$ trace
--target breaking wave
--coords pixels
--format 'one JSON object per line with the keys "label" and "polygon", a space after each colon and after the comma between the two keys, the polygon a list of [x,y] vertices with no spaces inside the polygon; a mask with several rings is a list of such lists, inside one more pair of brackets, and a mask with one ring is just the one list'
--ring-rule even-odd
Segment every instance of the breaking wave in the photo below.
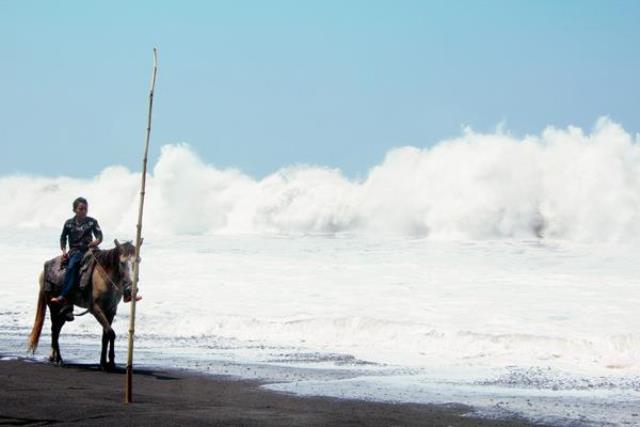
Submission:
{"label": "breaking wave", "polygon": [[[147,234],[275,233],[294,234],[377,233],[449,239],[522,238],[555,238],[572,240],[619,241],[640,237],[640,139],[607,118],[600,118],[590,133],[575,127],[545,129],[540,135],[517,138],[500,130],[487,134],[466,130],[457,138],[441,142],[429,148],[403,147],[389,151],[382,162],[371,169],[364,180],[350,180],[337,169],[314,166],[294,166],[283,168],[259,181],[233,168],[223,170],[204,163],[186,144],[165,145],[148,181],[145,227]],[[105,169],[93,179],[54,178],[13,175],[0,178],[0,227],[58,227],[70,214],[69,202],[78,195],[89,197],[92,214],[101,220],[103,227],[118,233],[133,234],[137,205],[139,175],[119,165]]]}

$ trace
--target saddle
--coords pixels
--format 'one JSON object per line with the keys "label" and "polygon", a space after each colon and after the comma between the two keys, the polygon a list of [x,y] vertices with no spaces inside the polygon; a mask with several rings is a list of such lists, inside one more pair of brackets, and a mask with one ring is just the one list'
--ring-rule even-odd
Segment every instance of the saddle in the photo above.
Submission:
{"label": "saddle", "polygon": [[[44,267],[44,291],[54,294],[59,294],[62,290],[64,279],[66,272],[66,267],[63,263],[63,256],[58,256],[45,262]],[[89,250],[83,257],[78,271],[77,284],[80,291],[83,291],[91,282],[91,278],[96,261]]]}

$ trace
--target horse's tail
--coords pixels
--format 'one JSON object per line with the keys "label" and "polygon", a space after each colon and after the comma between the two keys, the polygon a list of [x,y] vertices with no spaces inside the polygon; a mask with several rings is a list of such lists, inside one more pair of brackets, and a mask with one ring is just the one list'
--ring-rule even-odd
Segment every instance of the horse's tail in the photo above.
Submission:
{"label": "horse's tail", "polygon": [[35,353],[38,345],[45,318],[47,305],[45,300],[44,281],[44,273],[41,273],[39,280],[39,290],[36,310],[36,314],[33,327],[28,340],[28,351]]}

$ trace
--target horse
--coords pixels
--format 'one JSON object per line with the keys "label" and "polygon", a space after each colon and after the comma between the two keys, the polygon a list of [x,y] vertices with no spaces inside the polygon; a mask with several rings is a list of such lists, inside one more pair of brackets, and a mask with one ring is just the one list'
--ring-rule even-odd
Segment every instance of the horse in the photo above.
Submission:
{"label": "horse", "polygon": [[[107,250],[93,250],[92,255],[95,261],[95,266],[91,275],[91,285],[82,290],[75,290],[69,294],[68,299],[70,304],[84,308],[95,317],[102,327],[102,346],[100,360],[100,367],[107,372],[116,368],[114,347],[116,335],[111,326],[119,304],[123,296],[131,287],[131,262],[135,255],[135,247],[131,242],[119,243],[116,238],[114,248]],[[51,320],[51,352],[49,356],[49,361],[59,366],[64,364],[60,351],[59,340],[60,332],[66,321],[66,311],[59,304],[55,304],[50,301],[55,295],[45,290],[45,273],[43,269],[39,277],[39,290],[34,324],[28,340],[28,348],[33,355],[37,348],[48,306]]]}

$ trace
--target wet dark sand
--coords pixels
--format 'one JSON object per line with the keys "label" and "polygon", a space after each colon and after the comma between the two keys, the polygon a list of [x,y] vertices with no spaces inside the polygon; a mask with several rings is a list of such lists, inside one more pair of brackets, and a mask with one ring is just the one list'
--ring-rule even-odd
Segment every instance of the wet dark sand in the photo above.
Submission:
{"label": "wet dark sand", "polygon": [[123,405],[123,388],[125,377],[122,370],[112,373],[100,372],[95,365],[72,365],[61,368],[46,364],[19,360],[0,362],[0,425],[38,426],[43,425],[142,426],[193,426],[216,425],[255,426],[523,426],[532,424],[517,419],[496,421],[462,416],[470,410],[462,406],[440,406],[409,404],[397,404],[312,397],[299,397],[268,391],[259,387],[260,383],[208,376],[182,371],[166,371],[138,370],[134,378],[134,404]]}

